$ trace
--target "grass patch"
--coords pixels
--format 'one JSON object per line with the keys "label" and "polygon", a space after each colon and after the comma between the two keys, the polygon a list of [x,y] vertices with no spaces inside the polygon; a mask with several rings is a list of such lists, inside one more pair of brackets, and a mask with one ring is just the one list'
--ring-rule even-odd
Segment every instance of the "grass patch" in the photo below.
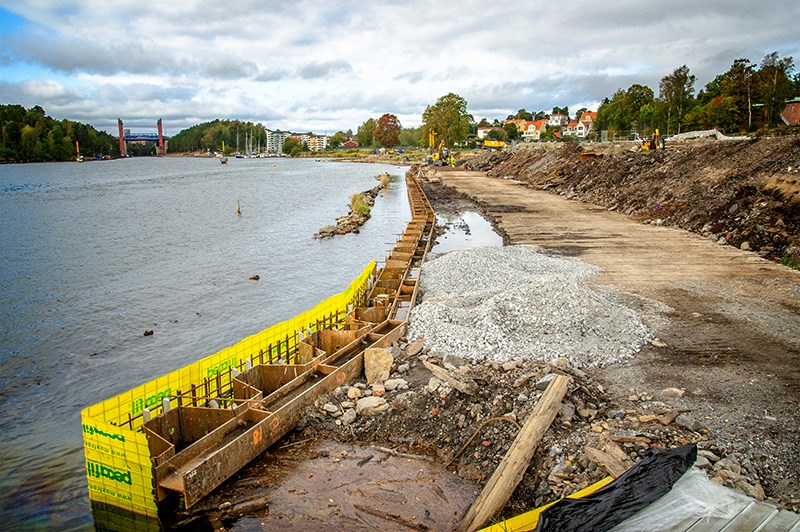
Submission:
{"label": "grass patch", "polygon": [[800,270],[800,262],[796,258],[788,256],[783,256],[778,262],[778,263],[793,269],[796,270]]}
{"label": "grass patch", "polygon": [[356,193],[351,196],[350,201],[350,211],[355,214],[370,215],[370,207],[366,199],[362,193]]}

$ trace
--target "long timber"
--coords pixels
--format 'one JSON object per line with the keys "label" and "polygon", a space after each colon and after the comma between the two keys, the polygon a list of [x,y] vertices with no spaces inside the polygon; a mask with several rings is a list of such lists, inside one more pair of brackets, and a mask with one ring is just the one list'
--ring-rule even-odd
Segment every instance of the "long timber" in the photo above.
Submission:
{"label": "long timber", "polygon": [[[365,306],[353,309],[343,321],[332,322],[298,340],[292,356],[295,364],[260,364],[240,372],[232,370],[232,396],[224,398],[200,397],[193,395],[190,404],[166,411],[143,424],[151,456],[156,501],[160,502],[176,493],[181,494],[185,508],[191,507],[288,432],[300,419],[304,411],[318,397],[356,378],[363,373],[363,352],[368,347],[387,347],[404,336],[410,312],[416,301],[420,271],[433,239],[435,214],[423,191],[418,178],[409,172],[406,179],[412,218],[377,273],[367,296]],[[219,409],[219,402],[229,405]]]}

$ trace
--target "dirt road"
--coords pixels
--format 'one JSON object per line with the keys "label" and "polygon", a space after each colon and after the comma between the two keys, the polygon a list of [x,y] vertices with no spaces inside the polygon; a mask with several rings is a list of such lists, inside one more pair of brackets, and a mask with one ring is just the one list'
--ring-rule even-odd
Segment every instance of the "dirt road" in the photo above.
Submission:
{"label": "dirt road", "polygon": [[709,436],[742,454],[741,458],[755,463],[767,495],[795,507],[800,503],[800,372],[800,272],[760,258],[753,253],[726,246],[679,229],[645,225],[606,209],[528,188],[517,181],[485,177],[483,173],[441,169],[436,173],[444,185],[476,201],[512,244],[536,244],[558,254],[574,256],[604,269],[593,281],[595,285],[610,285],[624,291],[625,303],[637,309],[665,347],[646,346],[631,363],[594,370],[592,376],[605,383],[623,405],[634,391],[659,398],[667,387],[686,390],[682,398],[669,401],[689,410],[709,429]]}

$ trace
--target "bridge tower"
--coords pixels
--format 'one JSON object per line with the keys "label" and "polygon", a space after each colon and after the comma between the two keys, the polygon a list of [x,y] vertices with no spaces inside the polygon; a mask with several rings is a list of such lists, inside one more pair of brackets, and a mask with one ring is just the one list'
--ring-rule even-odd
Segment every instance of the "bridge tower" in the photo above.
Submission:
{"label": "bridge tower", "polygon": [[158,156],[165,156],[165,146],[163,137],[162,124],[162,120],[160,117],[157,123],[158,131],[158,135],[157,152]]}
{"label": "bridge tower", "polygon": [[119,117],[118,120],[119,141],[120,157],[127,157],[127,150],[126,143],[124,137],[123,127],[123,123]]}

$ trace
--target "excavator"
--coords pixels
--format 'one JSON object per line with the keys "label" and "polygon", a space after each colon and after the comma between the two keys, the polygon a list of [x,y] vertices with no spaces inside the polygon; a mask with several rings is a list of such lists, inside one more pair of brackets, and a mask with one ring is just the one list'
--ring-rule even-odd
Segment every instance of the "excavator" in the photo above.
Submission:
{"label": "excavator", "polygon": [[665,144],[664,140],[661,136],[658,129],[657,129],[651,134],[651,138],[648,140],[646,139],[642,141],[641,148],[645,151],[661,149],[665,149]]}
{"label": "excavator", "polygon": [[434,153],[433,148],[435,141],[435,131],[431,130],[428,137],[429,145],[432,154],[426,157],[426,162],[428,165],[439,166],[448,166],[446,165],[454,166],[455,162],[454,158],[451,155],[449,150],[445,145],[443,139],[439,144]]}

